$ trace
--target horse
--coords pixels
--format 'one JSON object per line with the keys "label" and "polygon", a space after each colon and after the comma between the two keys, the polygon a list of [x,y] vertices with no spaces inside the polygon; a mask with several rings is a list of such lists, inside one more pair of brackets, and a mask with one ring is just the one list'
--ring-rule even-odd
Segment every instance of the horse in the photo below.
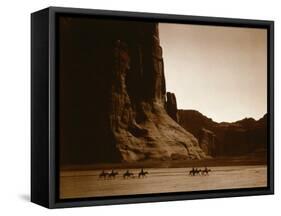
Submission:
{"label": "horse", "polygon": [[202,175],[209,175],[209,172],[211,172],[211,169],[208,169],[206,166],[204,170],[202,170]]}
{"label": "horse", "polygon": [[118,172],[115,172],[113,168],[112,170],[108,175],[109,178],[112,178],[110,177],[115,178],[116,175],[118,175]]}
{"label": "horse", "polygon": [[196,175],[195,174],[195,170],[193,166],[192,170],[189,171],[189,175],[192,176]]}
{"label": "horse", "polygon": [[148,172],[143,170],[143,168],[142,168],[138,175],[138,178],[143,177],[145,177],[148,173]]}
{"label": "horse", "polygon": [[105,179],[109,174],[110,173],[106,172],[104,170],[100,173],[99,178],[103,178],[102,177]]}
{"label": "horse", "polygon": [[130,172],[129,171],[128,169],[123,175],[124,180],[126,178],[134,177],[134,174]]}
{"label": "horse", "polygon": [[200,169],[194,168],[193,167],[191,171],[190,169],[189,175],[193,176],[200,175],[202,174],[202,170]]}
{"label": "horse", "polygon": [[198,175],[202,175],[202,170],[200,169],[196,169],[196,174]]}

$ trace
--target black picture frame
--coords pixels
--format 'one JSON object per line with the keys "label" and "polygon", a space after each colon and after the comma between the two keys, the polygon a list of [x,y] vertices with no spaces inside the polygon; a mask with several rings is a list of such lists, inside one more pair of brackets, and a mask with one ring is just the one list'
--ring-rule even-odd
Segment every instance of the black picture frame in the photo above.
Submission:
{"label": "black picture frame", "polygon": [[[31,18],[31,201],[48,208],[54,208],[87,206],[117,204],[167,201],[201,199],[210,198],[231,197],[274,194],[274,21],[240,19],[209,17],[178,15],[113,11],[85,9],[54,7],[50,7],[45,9],[32,13]],[[268,114],[268,171],[267,175],[268,181],[268,186],[264,188],[214,190],[208,191],[181,192],[146,195],[131,195],[96,198],[88,198],[60,200],[58,197],[58,158],[57,131],[56,133],[57,123],[57,77],[56,73],[57,67],[56,63],[57,59],[57,32],[56,17],[60,14],[70,14],[78,16],[93,16],[131,20],[145,20],[161,22],[194,24],[203,25],[228,26],[255,28],[267,28],[267,56],[268,64],[267,68],[268,86],[267,102]]]}

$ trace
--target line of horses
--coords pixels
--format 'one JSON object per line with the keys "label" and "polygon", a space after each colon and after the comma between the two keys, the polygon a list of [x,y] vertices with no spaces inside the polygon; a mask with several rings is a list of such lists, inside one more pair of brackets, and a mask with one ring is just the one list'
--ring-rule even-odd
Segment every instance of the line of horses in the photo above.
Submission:
{"label": "line of horses", "polygon": [[[116,176],[120,174],[119,173],[113,169],[112,168],[111,172],[107,172],[104,170],[99,174],[99,178],[108,179],[115,179]],[[123,178],[126,179],[131,178],[135,178],[135,177],[134,173],[129,171],[130,170],[126,170],[125,174],[124,172],[123,174]],[[141,178],[146,177],[147,174],[148,176],[148,172],[146,170],[145,172],[143,168],[142,168],[140,172],[139,172],[137,176],[139,177],[137,178]]]}
{"label": "line of horses", "polygon": [[[142,168],[136,175],[128,169],[127,169],[125,173],[123,173],[123,179],[135,178],[136,177],[141,178],[146,177],[149,173]],[[208,176],[211,171],[211,169],[208,169],[206,166],[204,169],[194,168],[194,167],[189,171],[189,175],[192,176]],[[99,178],[108,179],[115,179],[116,176],[120,174],[112,168],[111,172],[107,172],[104,170],[99,174]]]}
{"label": "line of horses", "polygon": [[211,169],[208,169],[206,166],[204,169],[200,169],[196,168],[193,167],[189,172],[189,175],[192,176],[197,176],[199,175],[204,176],[209,175],[209,172],[211,172]]}

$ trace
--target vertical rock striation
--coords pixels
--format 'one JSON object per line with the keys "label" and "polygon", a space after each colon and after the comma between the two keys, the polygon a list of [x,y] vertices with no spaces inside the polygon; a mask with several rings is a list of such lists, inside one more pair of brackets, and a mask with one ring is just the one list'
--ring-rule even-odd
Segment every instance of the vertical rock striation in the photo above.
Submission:
{"label": "vertical rock striation", "polygon": [[216,151],[215,134],[211,131],[204,128],[201,128],[198,139],[199,143],[200,146],[205,153],[211,156],[215,156],[216,155]]}
{"label": "vertical rock striation", "polygon": [[177,108],[177,104],[176,97],[174,93],[167,92],[167,97],[166,108],[167,112],[171,118],[175,120],[177,123],[178,121],[178,117],[177,113],[178,109]]}

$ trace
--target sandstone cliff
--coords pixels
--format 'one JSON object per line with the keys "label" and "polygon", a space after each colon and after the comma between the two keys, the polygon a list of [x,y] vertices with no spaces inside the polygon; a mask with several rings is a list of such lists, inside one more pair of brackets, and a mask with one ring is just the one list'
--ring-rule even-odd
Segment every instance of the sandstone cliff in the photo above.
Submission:
{"label": "sandstone cliff", "polygon": [[[148,160],[202,159],[207,157],[200,147],[198,141],[195,137],[176,122],[175,109],[175,97],[166,94],[164,70],[164,66],[158,31],[158,25],[154,23],[84,19],[61,18],[60,23],[60,92],[60,134],[61,152],[60,159],[63,164],[75,164],[101,162],[124,162]],[[166,107],[167,103],[169,112],[171,111],[172,117],[167,114]]]}
{"label": "sandstone cliff", "polygon": [[[114,51],[114,65],[111,73],[115,75],[111,85],[110,109],[109,114],[110,126],[109,130],[113,132],[117,148],[121,155],[122,161],[135,161],[151,159],[167,160],[168,159],[201,159],[206,157],[205,153],[201,150],[195,137],[184,129],[174,121],[177,116],[172,116],[174,120],[170,118],[165,109],[166,99],[164,68],[162,54],[162,49],[159,42],[158,27],[156,24],[140,25],[137,33],[142,36],[134,39],[133,43],[125,39],[118,39],[115,44]],[[168,105],[175,102],[175,98],[168,92],[167,97],[168,110],[174,109]],[[145,34],[140,34],[144,32],[148,32]]]}

